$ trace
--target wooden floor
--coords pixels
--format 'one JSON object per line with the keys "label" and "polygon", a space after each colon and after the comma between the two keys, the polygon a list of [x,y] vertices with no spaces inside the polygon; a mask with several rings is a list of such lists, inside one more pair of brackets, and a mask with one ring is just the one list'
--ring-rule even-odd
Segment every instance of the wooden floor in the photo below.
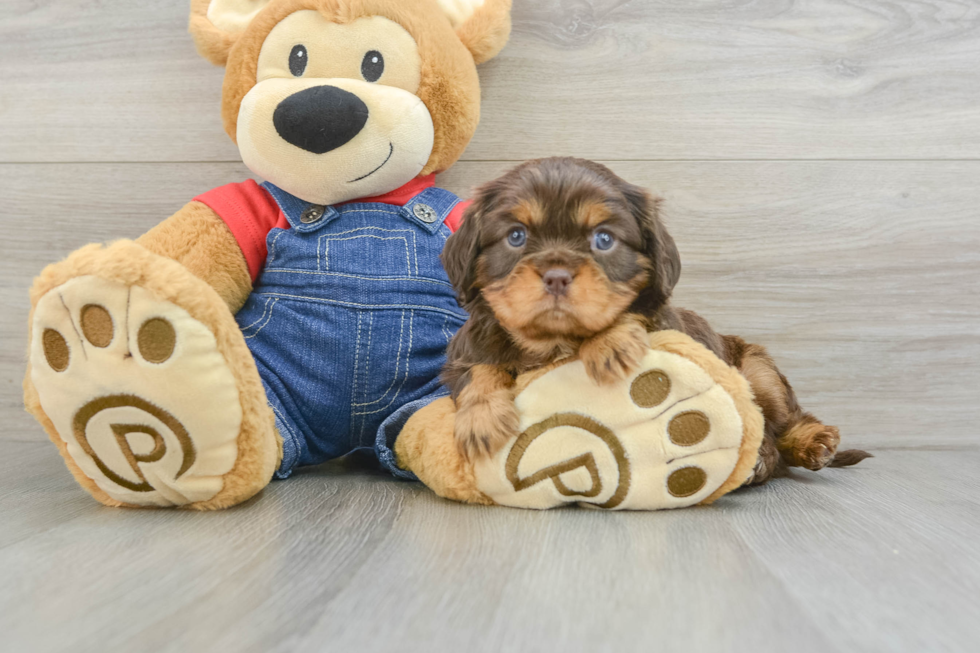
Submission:
{"label": "wooden floor", "polygon": [[711,508],[652,514],[613,514],[576,510],[539,513],[457,506],[368,470],[334,464],[274,485],[252,503],[218,515],[123,511],[99,508],[73,482],[40,428],[21,409],[29,282],[44,266],[87,242],[137,236],[202,191],[249,176],[220,126],[221,71],[198,59],[186,30],[186,2],[7,0],[0,15],[0,554],[0,651],[228,650],[459,651],[975,651],[980,640],[980,187],[980,3],[973,0],[515,0],[513,41],[500,58],[482,67],[484,123],[462,160],[439,183],[461,194],[524,158],[562,153],[594,158],[665,197],[665,216],[685,261],[677,301],[702,313],[719,328],[768,345],[809,409],[841,428],[847,445],[872,449],[877,457],[852,470],[807,473],[728,497]]}
{"label": "wooden floor", "polygon": [[53,448],[42,443],[0,442],[0,649],[7,651],[453,651],[909,651],[976,651],[980,568],[979,451],[887,450],[861,469],[807,473],[725,497],[713,507],[661,513],[609,513],[571,509],[541,513],[457,505],[439,500],[419,485],[394,482],[380,473],[329,465],[272,485],[258,500],[218,515],[99,508],[73,485]]}

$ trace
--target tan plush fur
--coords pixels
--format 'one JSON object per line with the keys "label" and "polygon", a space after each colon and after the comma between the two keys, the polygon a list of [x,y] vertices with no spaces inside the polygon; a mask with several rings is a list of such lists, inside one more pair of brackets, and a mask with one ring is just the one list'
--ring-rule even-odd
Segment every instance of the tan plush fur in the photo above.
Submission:
{"label": "tan plush fur", "polygon": [[[157,255],[130,241],[119,241],[107,246],[89,245],[75,252],[62,262],[47,267],[36,280],[31,290],[32,307],[46,293],[76,277],[92,275],[129,286],[140,286],[158,298],[179,305],[214,333],[219,349],[229,366],[239,389],[242,411],[242,426],[238,441],[239,455],[234,469],[224,477],[224,488],[209,501],[187,505],[187,509],[210,510],[225,508],[242,502],[255,495],[268,484],[281,458],[281,441],[276,431],[272,412],[268,405],[255,363],[225,302],[216,291],[177,262]],[[68,456],[66,447],[42,409],[28,369],[24,383],[25,405],[44,427],[61,452],[76,480],[98,500],[109,506],[125,505],[110,499],[85,477]],[[33,323],[33,307],[29,319]]]}
{"label": "tan plush fur", "polygon": [[189,31],[193,37],[197,48],[200,55],[215,65],[222,66],[226,64],[229,50],[240,37],[240,33],[227,33],[215,27],[207,17],[207,13],[211,0],[191,0],[191,10],[189,26]]}
{"label": "tan plush fur", "polygon": [[430,112],[435,128],[435,140],[433,150],[421,176],[445,170],[458,160],[476,131],[480,116],[480,88],[475,63],[487,60],[501,50],[510,34],[510,0],[489,0],[454,34],[451,24],[434,0],[272,0],[241,35],[229,34],[215,28],[206,18],[207,4],[206,0],[195,0],[190,26],[201,55],[218,64],[225,60],[227,69],[223,90],[222,115],[226,132],[235,141],[239,109],[243,98],[255,84],[258,56],[266,36],[285,17],[299,10],[313,9],[340,23],[346,23],[365,16],[384,16],[403,26],[416,39],[422,59],[422,79],[418,94]]}
{"label": "tan plush fur", "polygon": [[[245,260],[226,225],[205,205],[193,202],[135,242],[121,241],[106,247],[92,245],[75,252],[69,258],[44,270],[32,288],[32,306],[46,293],[76,277],[89,275],[131,286],[140,286],[158,298],[182,307],[214,333],[220,350],[232,371],[240,393],[243,414],[237,465],[224,479],[224,489],[211,500],[186,507],[203,511],[236,505],[257,493],[268,483],[282,456],[281,445],[254,361],[232,316],[244,303],[252,288]],[[192,0],[189,27],[201,55],[213,63],[227,67],[223,90],[222,115],[227,133],[235,141],[241,100],[256,83],[257,60],[265,37],[284,18],[297,10],[312,9],[342,24],[364,16],[381,15],[403,26],[417,41],[422,60],[422,78],[418,93],[430,112],[435,126],[434,148],[422,174],[448,169],[461,155],[476,130],[480,114],[480,91],[475,62],[484,61],[501,50],[510,32],[510,0],[490,0],[456,30],[434,0],[271,0],[246,29],[233,33],[217,28],[207,17],[211,0]],[[443,440],[425,441],[412,436],[398,440],[403,448],[415,441],[415,454],[427,456],[419,474],[457,499],[481,503],[489,501],[476,491],[456,455],[442,455]],[[28,369],[24,384],[25,403],[57,445],[76,480],[97,499],[107,505],[125,505],[111,499],[78,469],[42,408]],[[455,453],[451,412],[435,415],[449,446]]]}
{"label": "tan plush fur", "polygon": [[[441,497],[468,503],[493,504],[492,500],[477,489],[473,465],[465,459],[453,441],[455,407],[451,399],[445,398],[434,403],[412,416],[396,443],[396,453],[400,467],[412,471]],[[702,345],[678,331],[661,331],[649,334],[650,347],[684,357],[698,365],[731,396],[743,421],[743,437],[739,450],[738,462],[726,482],[701,503],[707,505],[742,485],[751,476],[763,435],[763,418],[760,408],[755,404],[750,386],[737,370],[728,366]],[[575,359],[568,359],[521,375],[515,383],[514,391],[517,396],[532,383],[551,371]]]}
{"label": "tan plush fur", "polygon": [[461,454],[454,438],[455,406],[451,398],[444,398],[434,402],[413,415],[403,429],[396,442],[395,451],[399,466],[415,473],[423,483],[441,497],[465,503],[492,505],[493,501],[477,489],[473,467]]}
{"label": "tan plush fur", "polygon": [[191,202],[175,214],[137,239],[137,243],[154,253],[177,261],[186,267],[189,271],[212,287],[228,306],[232,313],[236,313],[244,304],[252,290],[251,280],[246,261],[236,240],[222,219],[207,206],[199,202]]}
{"label": "tan plush fur", "polygon": [[727,481],[702,503],[706,505],[744,484],[751,475],[756,462],[764,431],[764,422],[761,410],[754,401],[752,391],[747,381],[738,371],[727,365],[702,345],[677,331],[663,331],[650,334],[650,347],[683,356],[702,367],[732,398],[743,421],[743,437],[740,448],[738,463]]}
{"label": "tan plush fur", "polygon": [[[84,474],[68,453],[67,445],[58,434],[54,425],[42,409],[39,396],[31,380],[31,365],[28,364],[23,385],[25,407],[29,413],[35,417],[45,430],[51,440],[57,447],[68,469],[77,482],[99,502],[110,507],[129,507],[124,504],[113,499],[99,488],[94,481]],[[30,316],[33,322],[33,309]]]}
{"label": "tan plush fur", "polygon": [[487,0],[474,14],[471,18],[457,30],[458,36],[472,54],[476,63],[481,64],[497,56],[507,43],[511,29],[511,21],[510,12],[512,4],[511,0]]}

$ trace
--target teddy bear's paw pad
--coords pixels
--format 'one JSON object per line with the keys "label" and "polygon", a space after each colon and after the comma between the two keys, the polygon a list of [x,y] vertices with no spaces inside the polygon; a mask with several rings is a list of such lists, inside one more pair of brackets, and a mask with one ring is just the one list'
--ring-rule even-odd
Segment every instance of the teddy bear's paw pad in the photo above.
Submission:
{"label": "teddy bear's paw pad", "polygon": [[579,361],[562,366],[531,382],[515,401],[521,416],[521,435],[491,459],[478,462],[475,469],[479,489],[499,504],[527,508],[548,508],[571,502],[607,509],[658,509],[686,507],[704,501],[728,479],[738,462],[744,424],[731,396],[699,366],[676,354],[651,349],[636,374],[618,384],[598,386],[591,382]]}
{"label": "teddy bear's paw pad", "polygon": [[79,277],[47,293],[37,304],[32,325],[31,376],[43,407],[78,467],[113,499],[136,506],[179,506],[211,499],[223,488],[223,476],[233,469],[238,455],[237,440],[243,417],[236,383],[211,331],[177,305],[157,299],[141,287],[129,287],[95,277]]}

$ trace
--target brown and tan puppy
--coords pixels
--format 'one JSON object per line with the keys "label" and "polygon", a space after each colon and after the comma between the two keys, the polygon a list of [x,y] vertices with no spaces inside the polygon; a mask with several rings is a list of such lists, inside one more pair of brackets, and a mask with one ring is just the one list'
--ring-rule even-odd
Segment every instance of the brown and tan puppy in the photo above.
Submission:
{"label": "brown and tan puppy", "polygon": [[493,453],[518,431],[518,421],[511,390],[515,376],[562,358],[579,356],[593,381],[602,384],[629,376],[647,350],[647,332],[671,329],[688,334],[747,377],[765,417],[765,436],[752,483],[765,482],[789,465],[810,469],[857,464],[870,454],[859,451],[838,452],[839,429],[823,424],[799,406],[793,390],[763,347],[747,343],[739,337],[718,335],[697,313],[671,306],[669,299],[682,271],[678,249],[658,217],[658,202],[643,189],[627,183],[601,164],[577,159],[557,158],[529,161],[479,189],[459,231],[449,239],[443,255],[444,266],[471,318],[452,341],[443,377],[458,405],[455,433],[460,452],[471,459]]}

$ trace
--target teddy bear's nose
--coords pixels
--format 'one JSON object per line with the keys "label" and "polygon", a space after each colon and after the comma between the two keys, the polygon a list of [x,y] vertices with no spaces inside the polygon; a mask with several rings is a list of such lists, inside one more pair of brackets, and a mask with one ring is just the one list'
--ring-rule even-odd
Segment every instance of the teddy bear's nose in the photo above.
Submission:
{"label": "teddy bear's nose", "polygon": [[302,149],[317,154],[324,154],[345,145],[361,132],[369,117],[368,106],[354,94],[334,86],[317,86],[296,93],[288,97],[279,104],[274,113],[273,120],[277,132],[285,141]]}

